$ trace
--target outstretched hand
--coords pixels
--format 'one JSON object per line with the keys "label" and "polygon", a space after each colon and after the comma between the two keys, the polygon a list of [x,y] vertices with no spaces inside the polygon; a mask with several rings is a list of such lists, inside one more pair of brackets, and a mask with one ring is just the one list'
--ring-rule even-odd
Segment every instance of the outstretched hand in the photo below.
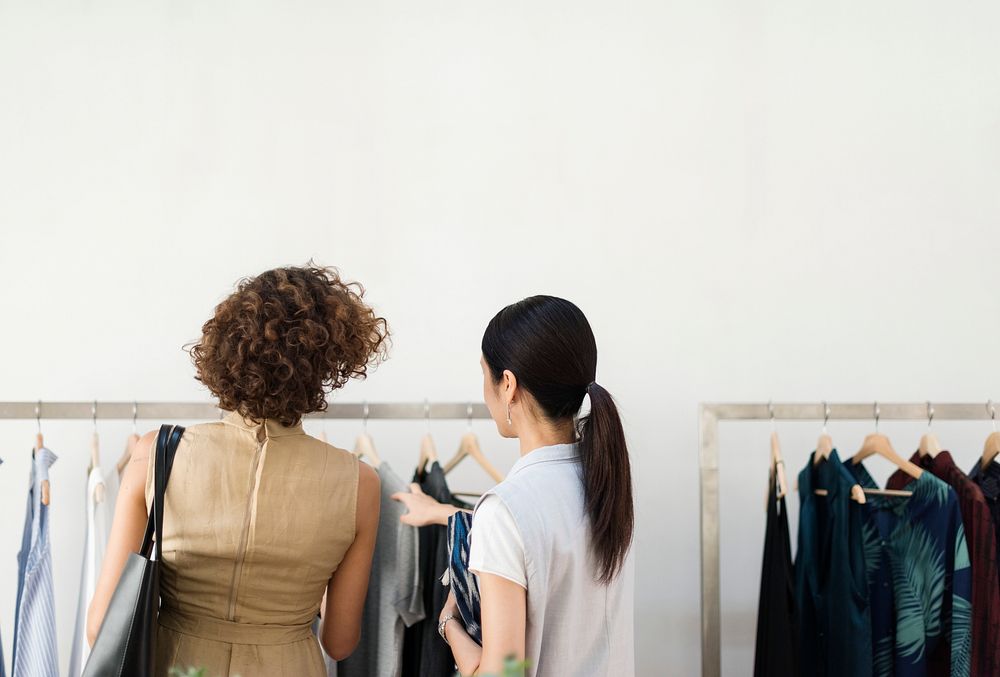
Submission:
{"label": "outstretched hand", "polygon": [[402,502],[408,511],[400,517],[401,522],[408,525],[419,527],[430,525],[447,525],[448,518],[457,511],[455,507],[440,503],[423,492],[419,484],[411,483],[409,492],[397,492],[391,495],[392,500]]}

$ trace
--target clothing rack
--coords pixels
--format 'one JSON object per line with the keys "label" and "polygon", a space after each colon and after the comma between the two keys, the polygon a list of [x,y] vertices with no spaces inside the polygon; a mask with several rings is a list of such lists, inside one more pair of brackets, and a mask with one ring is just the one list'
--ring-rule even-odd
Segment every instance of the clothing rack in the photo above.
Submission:
{"label": "clothing rack", "polygon": [[[103,420],[217,420],[222,412],[217,406],[206,402],[65,402],[21,401],[17,402],[0,402],[0,420],[68,420],[72,419]],[[425,402],[388,403],[344,402],[330,403],[326,411],[306,415],[307,419],[381,419],[385,420],[448,419],[490,419],[491,415],[483,403]]]}
{"label": "clothing rack", "polygon": [[700,427],[699,434],[701,574],[701,609],[702,677],[721,677],[720,541],[719,536],[719,451],[718,427],[721,421],[785,421],[870,420],[927,421],[931,415],[934,420],[965,421],[996,421],[998,405],[991,402],[975,404],[935,403],[868,403],[779,404],[763,403],[700,403],[699,408]]}

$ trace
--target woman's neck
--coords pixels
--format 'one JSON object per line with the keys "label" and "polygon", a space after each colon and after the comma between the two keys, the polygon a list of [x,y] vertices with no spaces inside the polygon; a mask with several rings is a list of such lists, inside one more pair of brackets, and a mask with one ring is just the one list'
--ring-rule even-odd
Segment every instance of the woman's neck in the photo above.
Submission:
{"label": "woman's neck", "polygon": [[540,425],[530,426],[519,434],[520,452],[522,457],[539,448],[561,444],[568,444],[576,442],[576,430],[571,422],[563,426],[555,427]]}

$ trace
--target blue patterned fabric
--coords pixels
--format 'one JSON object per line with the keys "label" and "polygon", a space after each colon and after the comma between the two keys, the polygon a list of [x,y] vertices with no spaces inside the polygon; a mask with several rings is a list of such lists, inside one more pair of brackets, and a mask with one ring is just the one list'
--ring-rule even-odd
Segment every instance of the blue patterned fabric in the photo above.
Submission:
{"label": "blue patterned fabric", "polygon": [[[925,470],[918,479],[912,480],[902,488],[913,492],[909,497],[869,496],[863,508],[866,518],[863,528],[865,560],[872,624],[873,677],[969,677],[971,654],[971,568],[957,496],[953,488]],[[844,465],[864,488],[877,489],[877,484],[864,467],[847,460]]]}
{"label": "blue patterned fabric", "polygon": [[460,510],[448,519],[448,542],[449,560],[448,581],[455,595],[460,615],[468,633],[478,644],[482,645],[481,610],[478,582],[468,567],[470,541],[469,536],[472,524],[472,514]]}
{"label": "blue patterned fabric", "polygon": [[50,677],[58,674],[57,650],[52,569],[49,534],[48,507],[41,503],[41,483],[48,479],[48,468],[58,459],[54,453],[44,447],[35,451],[21,549],[18,555],[18,578],[12,658],[12,677]]}

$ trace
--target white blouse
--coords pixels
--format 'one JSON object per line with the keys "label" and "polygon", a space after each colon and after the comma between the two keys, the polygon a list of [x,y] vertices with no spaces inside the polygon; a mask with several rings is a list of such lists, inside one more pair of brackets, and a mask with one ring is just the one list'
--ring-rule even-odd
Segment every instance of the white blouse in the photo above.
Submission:
{"label": "white blouse", "polygon": [[505,480],[483,496],[475,510],[470,538],[470,571],[501,576],[527,588],[526,660],[528,677],[630,677],[634,676],[634,568],[630,552],[619,575],[608,586],[597,581],[597,564],[592,554],[589,521],[586,514],[578,444],[543,447],[524,455],[515,465]]}

